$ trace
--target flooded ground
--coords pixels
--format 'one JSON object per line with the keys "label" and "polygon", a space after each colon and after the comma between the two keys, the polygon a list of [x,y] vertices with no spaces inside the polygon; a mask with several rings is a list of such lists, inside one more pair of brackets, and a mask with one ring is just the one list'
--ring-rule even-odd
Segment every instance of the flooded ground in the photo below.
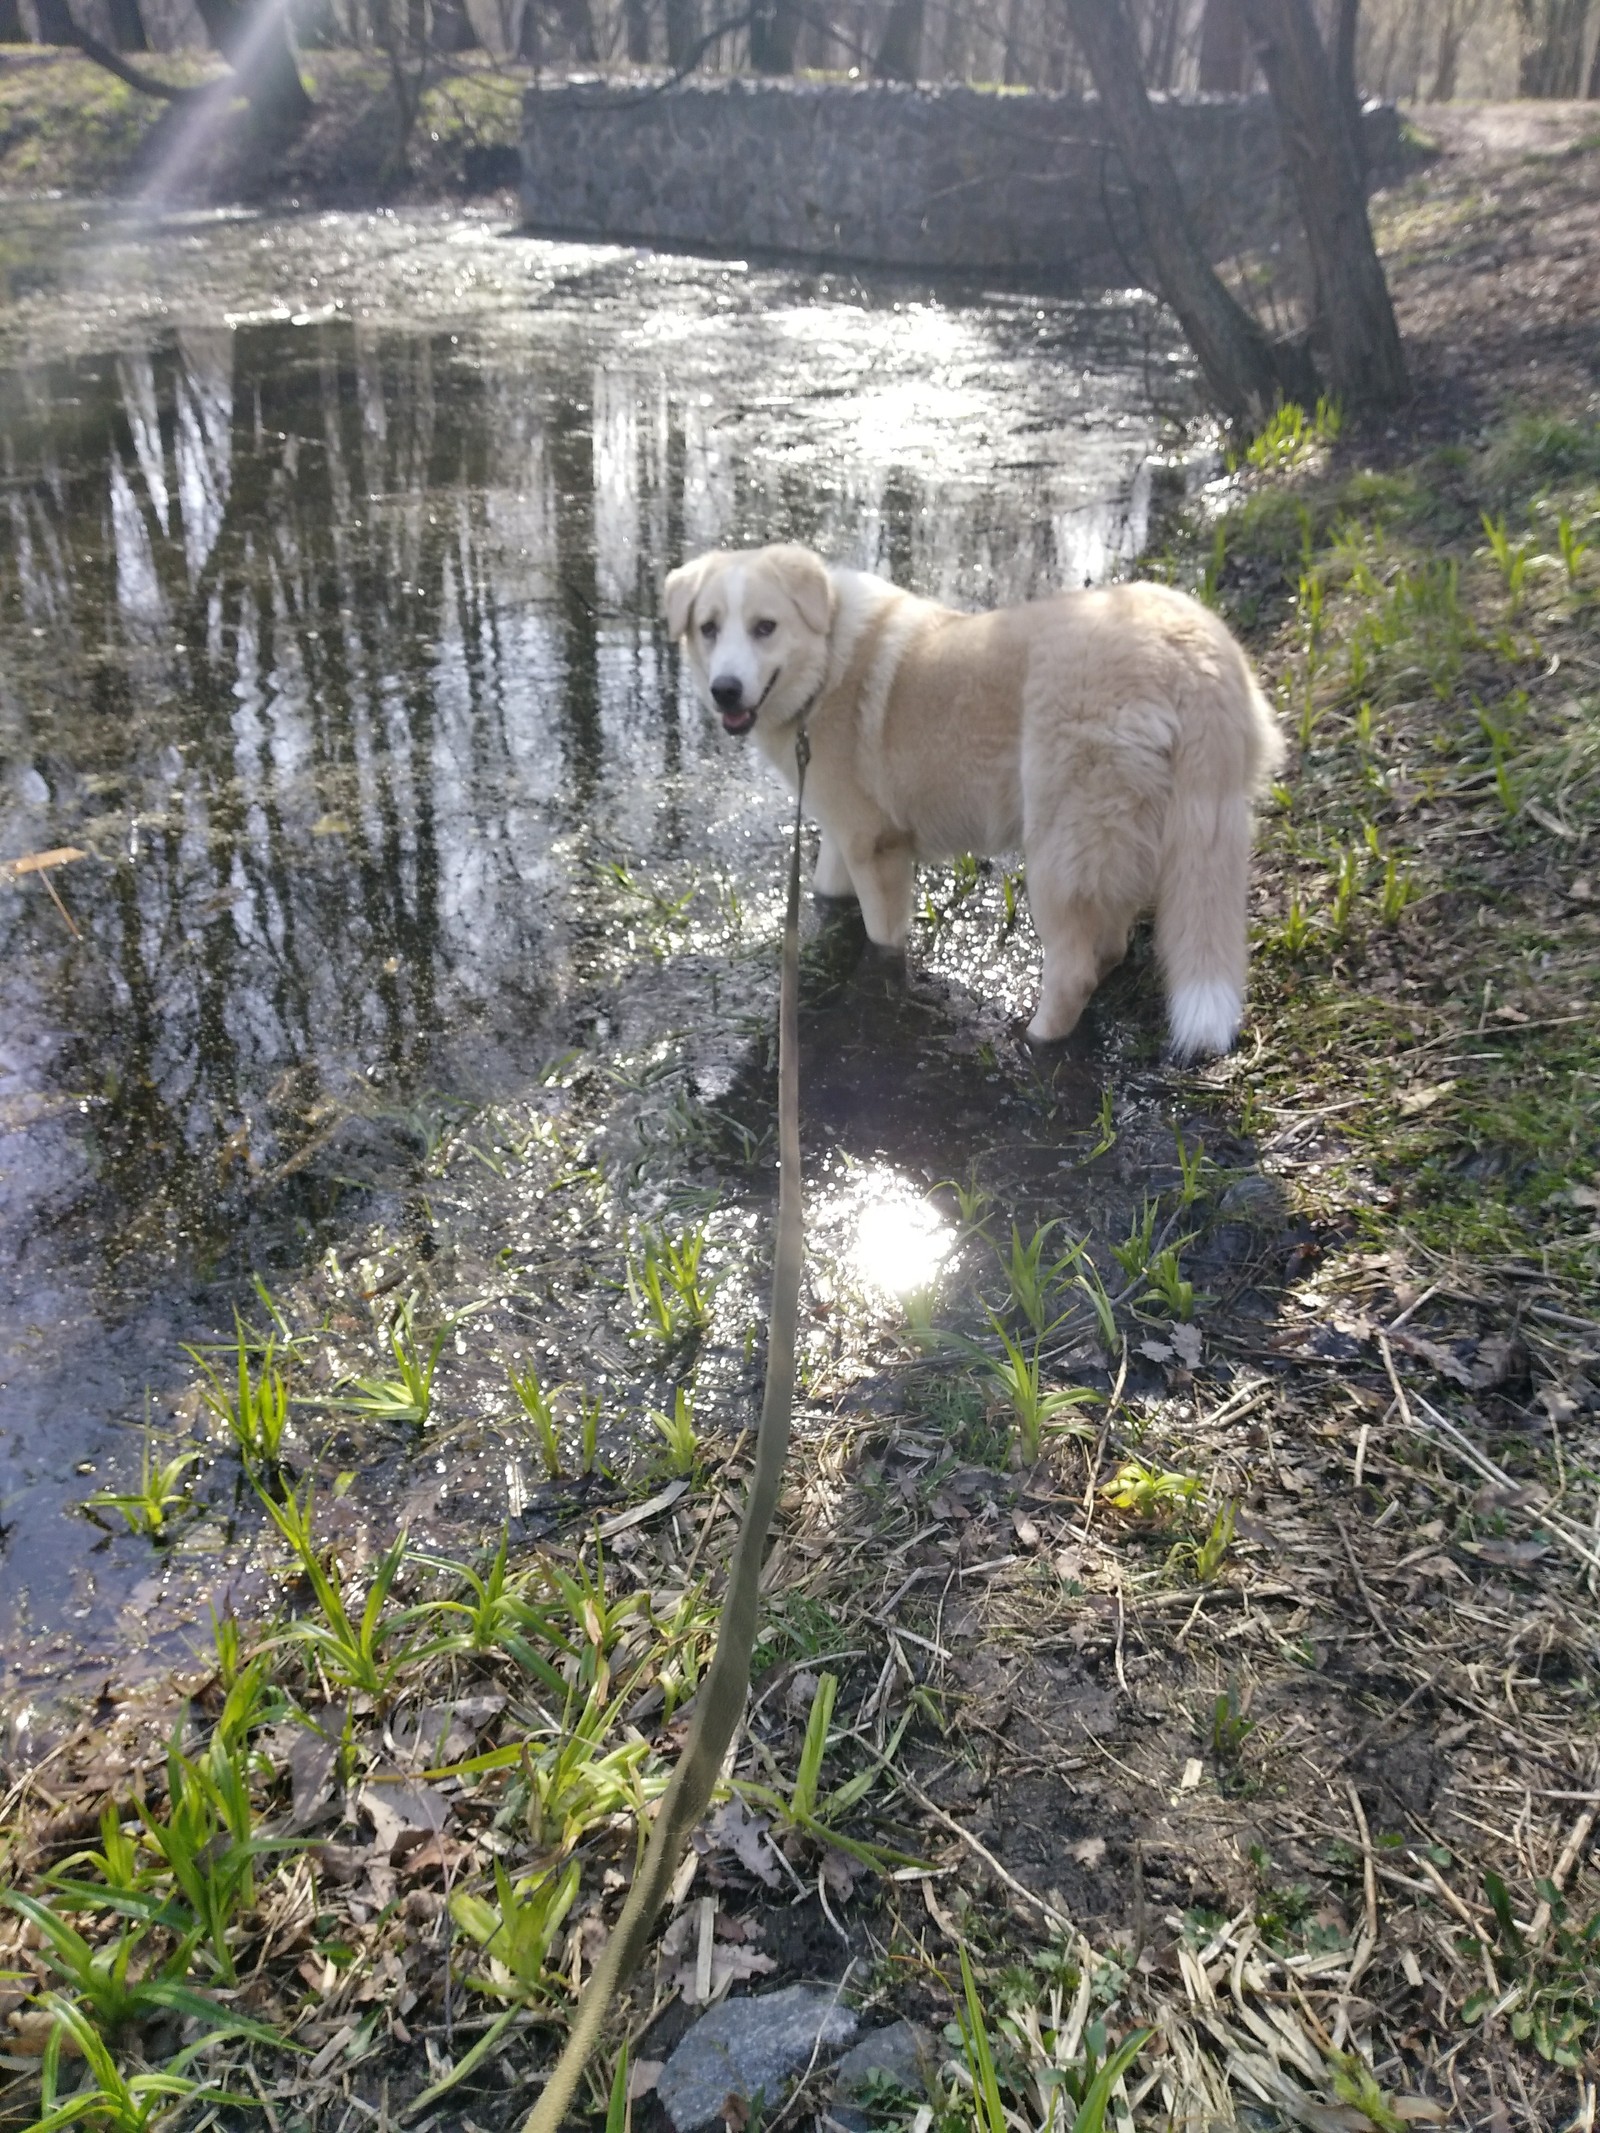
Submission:
{"label": "flooded ground", "polygon": [[[16,210],[0,258],[13,301],[0,318],[0,861],[72,846],[82,857],[0,883],[0,1635],[13,1720],[42,1689],[125,1683],[205,1640],[205,1607],[251,1598],[256,1520],[236,1465],[205,1432],[183,1343],[219,1339],[260,1274],[296,1336],[296,1468],[325,1475],[350,1521],[533,1532],[564,1508],[510,1417],[504,1365],[515,1357],[599,1400],[613,1465],[681,1375],[651,1345],[626,1268],[651,1233],[703,1237],[714,1311],[694,1381],[701,1420],[738,1428],[757,1375],[771,1147],[769,1060],[783,828],[781,797],[694,702],[656,615],[664,570],[708,544],[790,536],[958,603],[983,604],[1104,576],[1143,546],[1152,505],[1193,473],[1163,453],[1163,417],[1188,411],[1179,350],[1143,296],[1065,302],[538,242],[457,213],[129,219],[62,207]],[[805,1102],[813,1223],[807,1394],[823,1404],[864,1386],[871,1345],[948,1266],[952,1197],[928,1189],[976,1173],[1012,1207],[1083,1228],[1126,1216],[1171,1128],[1139,1094],[1160,1011],[1138,960],[1063,1060],[1039,1067],[1015,1038],[1037,963],[1014,877],[996,868],[930,876],[909,991],[884,982],[850,922],[810,920]],[[344,1375],[377,1368],[386,1316],[410,1294],[420,1323],[454,1319],[423,1441],[338,1404]],[[194,1508],[165,1552],[82,1502],[137,1479],[146,1441],[164,1458],[199,1449]]]}

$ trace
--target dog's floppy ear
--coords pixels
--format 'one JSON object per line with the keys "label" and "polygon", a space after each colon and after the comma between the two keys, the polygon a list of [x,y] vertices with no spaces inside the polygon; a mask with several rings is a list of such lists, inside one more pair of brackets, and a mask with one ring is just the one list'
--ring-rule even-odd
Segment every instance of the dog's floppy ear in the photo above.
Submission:
{"label": "dog's floppy ear", "polygon": [[694,600],[713,557],[703,556],[686,563],[670,572],[664,583],[664,610],[670,636],[674,639],[683,636],[689,627]]}
{"label": "dog's floppy ear", "polygon": [[783,589],[792,600],[806,625],[818,634],[825,636],[831,627],[834,604],[833,583],[827,567],[815,552],[799,544],[781,544],[768,549],[768,559]]}

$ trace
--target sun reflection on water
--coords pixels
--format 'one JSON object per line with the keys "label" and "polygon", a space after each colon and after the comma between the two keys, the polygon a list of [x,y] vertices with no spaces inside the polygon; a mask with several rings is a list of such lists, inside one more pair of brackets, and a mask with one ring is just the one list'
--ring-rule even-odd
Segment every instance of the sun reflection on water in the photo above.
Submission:
{"label": "sun reflection on water", "polygon": [[837,1213],[851,1273],[869,1293],[901,1299],[935,1288],[956,1241],[952,1227],[913,1183],[885,1165],[854,1172]]}

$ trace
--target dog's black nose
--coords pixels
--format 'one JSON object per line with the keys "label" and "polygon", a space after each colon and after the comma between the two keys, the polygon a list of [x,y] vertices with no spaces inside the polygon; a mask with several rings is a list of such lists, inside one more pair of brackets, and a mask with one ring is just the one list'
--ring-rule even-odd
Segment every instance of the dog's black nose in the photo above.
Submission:
{"label": "dog's black nose", "polygon": [[709,687],[712,697],[720,712],[727,713],[739,710],[743,697],[743,683],[738,677],[725,675],[714,679]]}

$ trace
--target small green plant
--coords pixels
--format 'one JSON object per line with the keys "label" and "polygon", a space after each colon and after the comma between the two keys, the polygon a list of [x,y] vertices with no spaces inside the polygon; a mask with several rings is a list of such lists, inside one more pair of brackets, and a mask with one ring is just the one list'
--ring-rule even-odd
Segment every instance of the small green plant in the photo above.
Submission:
{"label": "small green plant", "polygon": [[1025,866],[1014,870],[1003,870],[1001,884],[1003,913],[1002,936],[1009,935],[1015,928],[1020,913],[1021,901],[1025,893],[1026,879]]}
{"label": "small green plant", "polygon": [[1196,1583],[1209,1584],[1220,1571],[1232,1546],[1236,1528],[1237,1506],[1230,1500],[1218,1508],[1206,1533],[1198,1543],[1182,1543],[1173,1552],[1175,1558],[1182,1556],[1188,1563]]}
{"label": "small green plant", "polygon": [[1317,448],[1335,443],[1342,428],[1342,413],[1338,403],[1320,396],[1310,417],[1298,403],[1288,402],[1281,404],[1245,451],[1246,464],[1259,471],[1285,470],[1297,466]]}
{"label": "small green plant", "polygon": [[1332,929],[1336,937],[1342,938],[1347,931],[1364,878],[1364,863],[1361,852],[1353,845],[1338,848],[1337,863],[1334,870],[1331,915]]}
{"label": "small green plant", "polygon": [[520,1372],[513,1364],[508,1371],[510,1387],[532,1426],[547,1479],[554,1481],[560,1478],[563,1470],[559,1427],[554,1408],[555,1397],[565,1388],[558,1386],[547,1389],[533,1365]]}
{"label": "small green plant", "polygon": [[431,1611],[425,1605],[387,1613],[390,1592],[407,1554],[407,1535],[402,1531],[376,1561],[359,1615],[351,1618],[336,1563],[330,1554],[326,1562],[314,1538],[314,1483],[308,1481],[303,1501],[290,1492],[280,1502],[258,1491],[274,1523],[293,1552],[318,1604],[319,1618],[300,1618],[269,1639],[270,1644],[302,1644],[314,1657],[331,1680],[385,1703],[402,1669],[439,1649],[419,1638],[407,1638],[406,1632]]}
{"label": "small green plant", "polygon": [[564,1981],[551,1969],[550,1958],[561,1928],[578,1892],[581,1868],[576,1860],[513,1883],[501,1859],[493,1860],[494,1902],[462,1890],[452,1894],[448,1902],[452,1921],[480,1949],[486,1967],[466,1980],[477,1991],[522,2005],[535,2005],[560,1995]]}
{"label": "small green plant", "polygon": [[1204,1196],[1214,1167],[1205,1156],[1203,1140],[1198,1140],[1193,1151],[1189,1149],[1180,1130],[1175,1130],[1176,1155],[1180,1173],[1179,1204],[1186,1209]]}
{"label": "small green plant", "polygon": [[598,1441],[601,1416],[601,1404],[598,1397],[585,1396],[580,1405],[580,1473],[586,1477],[596,1473],[598,1465]]}
{"label": "small green plant", "polygon": [[1083,1253],[1083,1240],[1071,1244],[1066,1252],[1051,1260],[1045,1252],[1052,1231],[1061,1225],[1053,1221],[1034,1231],[1030,1239],[1024,1240],[1017,1225],[1012,1226],[1009,1258],[1003,1263],[1010,1294],[1010,1305],[1026,1319],[1037,1335],[1042,1336],[1050,1322],[1048,1299]]}
{"label": "small green plant", "polygon": [[710,1321],[709,1295],[700,1270],[706,1237],[703,1226],[674,1239],[661,1230],[645,1229],[640,1234],[637,1251],[628,1254],[626,1269],[626,1289],[637,1320],[636,1335],[671,1351],[702,1335]]}
{"label": "small green plant", "polygon": [[650,1421],[663,1441],[666,1469],[674,1476],[692,1476],[699,1461],[700,1440],[693,1416],[691,1397],[686,1388],[679,1386],[676,1391],[671,1416],[659,1410],[651,1410]]}
{"label": "small green plant", "polygon": [[1077,1386],[1045,1391],[1042,1384],[1042,1369],[1037,1338],[1030,1355],[1011,1335],[1000,1320],[991,1314],[991,1323],[1002,1345],[1001,1357],[987,1359],[990,1372],[1011,1407],[1023,1460],[1030,1466],[1038,1461],[1046,1425],[1067,1411],[1097,1397],[1090,1388]]}
{"label": "small green plant", "polygon": [[1147,1195],[1143,1203],[1140,1216],[1121,1245],[1111,1245],[1112,1253],[1128,1282],[1135,1282],[1144,1274],[1150,1262],[1158,1210],[1157,1203]]}
{"label": "small green plant", "polygon": [[1302,902],[1298,889],[1290,891],[1289,906],[1279,936],[1285,952],[1292,957],[1298,957],[1308,944],[1313,930],[1309,915]]}
{"label": "small green plant", "polygon": [[1113,1087],[1108,1083],[1103,1087],[1096,1116],[1096,1143],[1090,1154],[1090,1161],[1104,1155],[1115,1144],[1117,1137],[1114,1109],[1115,1100]]}
{"label": "small green plant", "polygon": [[418,1562],[462,1583],[469,1597],[434,1600],[428,1610],[441,1628],[437,1650],[484,1655],[497,1650],[505,1652],[557,1697],[564,1697],[568,1684],[546,1653],[573,1654],[575,1648],[556,1621],[555,1612],[528,1597],[528,1577],[514,1578],[507,1568],[508,1534],[504,1528],[495,1554],[482,1576],[468,1564],[420,1556]]}
{"label": "small green plant", "polygon": [[1537,1944],[1524,1935],[1516,1921],[1507,1884],[1497,1872],[1486,1870],[1482,1879],[1495,1920],[1496,1968],[1511,1981],[1513,1997],[1485,1990],[1472,1994],[1461,2011],[1469,2024],[1483,2018],[1492,2006],[1509,2015],[1513,2037],[1531,2044],[1545,2061],[1576,2072],[1600,2038],[1600,1910],[1583,1926],[1573,1925],[1567,1900],[1550,1879],[1540,1879],[1534,1887],[1549,1911],[1549,1934]]}
{"label": "small green plant", "polygon": [[1509,612],[1514,618],[1521,607],[1531,549],[1528,543],[1512,546],[1504,518],[1491,519],[1487,513],[1482,513],[1482,522],[1491,553],[1504,578],[1509,598]]}
{"label": "small green plant", "polygon": [[[276,1334],[270,1334],[262,1346],[248,1331],[235,1310],[234,1366],[231,1383],[201,1349],[185,1344],[185,1351],[202,1371],[201,1400],[234,1443],[247,1467],[278,1467],[288,1417],[289,1399],[285,1375],[274,1365]],[[252,1356],[261,1347],[259,1373],[252,1368]]]}
{"label": "small green plant", "polygon": [[193,1509],[192,1494],[185,1476],[200,1461],[200,1453],[182,1454],[160,1465],[152,1460],[152,1434],[147,1427],[143,1443],[140,1480],[137,1489],[127,1492],[99,1491],[87,1499],[85,1508],[120,1512],[130,1533],[162,1542],[170,1539],[174,1522]]}
{"label": "small green plant", "polygon": [[[215,2104],[253,2108],[257,2099],[191,2079],[181,2070],[210,2045],[211,2037],[203,2036],[182,2050],[163,2069],[124,2076],[102,2036],[79,2008],[55,1994],[45,2002],[56,2019],[41,2062],[40,2114],[29,2133],[47,2133],[88,2118],[116,2133],[147,2133],[159,2121],[171,2117],[175,2106],[203,2094]],[[68,2042],[84,2067],[85,2081],[63,2097],[60,2092],[61,2062]],[[212,2024],[243,2030],[268,2043],[277,2041],[270,2032],[242,2022],[218,2023]]]}
{"label": "small green plant", "polygon": [[1512,758],[1519,736],[1519,729],[1529,701],[1525,691],[1516,690],[1498,708],[1491,710],[1478,701],[1474,707],[1479,725],[1489,743],[1496,792],[1507,820],[1516,817],[1521,805],[1521,784],[1512,767]]}
{"label": "small green plant", "polygon": [[1185,1322],[1192,1319],[1199,1299],[1193,1283],[1183,1276],[1178,1246],[1168,1246],[1153,1256],[1146,1271],[1147,1294],[1155,1299],[1170,1318]]}
{"label": "small green plant", "polygon": [[1200,1478],[1177,1471],[1162,1469],[1131,1459],[1122,1463],[1113,1477],[1101,1490],[1102,1497],[1114,1508],[1130,1516],[1149,1521],[1166,1521],[1177,1510],[1192,1504],[1203,1494],[1204,1486]]}
{"label": "small green plant", "polygon": [[1088,1301],[1093,1312],[1101,1345],[1108,1354],[1117,1348],[1119,1333],[1112,1299],[1092,1261],[1085,1253],[1080,1272],[1076,1278],[1076,1285]]}
{"label": "small green plant", "polygon": [[[150,1927],[145,1921],[93,1945],[48,1903],[17,1891],[0,1890],[0,1900],[29,1921],[40,1935],[40,1954],[59,1980],[70,1987],[98,2030],[112,2036],[164,2014],[195,2018],[214,2028],[236,2028],[273,2042],[273,2036],[185,1981],[198,1932],[178,1937],[176,1946],[157,1962],[146,1945]],[[99,1910],[113,1896],[146,1907],[137,1879],[125,1885],[97,1889],[89,1883],[62,1898],[78,1910]]]}
{"label": "small green plant", "polygon": [[1397,925],[1405,910],[1418,893],[1414,879],[1409,870],[1401,867],[1395,855],[1391,853],[1385,857],[1383,878],[1380,891],[1380,912],[1384,924],[1391,927]]}
{"label": "small green plant", "polygon": [[1243,1713],[1236,1690],[1232,1686],[1215,1698],[1211,1715],[1210,1742],[1213,1756],[1219,1763],[1228,1764],[1238,1760],[1245,1741],[1255,1729],[1255,1723]]}
{"label": "small green plant", "polygon": [[412,1424],[420,1429],[427,1422],[432,1406],[432,1386],[437,1363],[453,1326],[448,1320],[436,1328],[425,1350],[414,1327],[415,1296],[409,1296],[398,1306],[385,1335],[398,1374],[392,1378],[376,1375],[353,1378],[356,1393],[339,1403],[372,1419]]}
{"label": "small green plant", "polygon": [[1569,586],[1576,589],[1583,559],[1590,551],[1593,544],[1578,537],[1570,517],[1564,513],[1558,520],[1557,532],[1559,547]]}

